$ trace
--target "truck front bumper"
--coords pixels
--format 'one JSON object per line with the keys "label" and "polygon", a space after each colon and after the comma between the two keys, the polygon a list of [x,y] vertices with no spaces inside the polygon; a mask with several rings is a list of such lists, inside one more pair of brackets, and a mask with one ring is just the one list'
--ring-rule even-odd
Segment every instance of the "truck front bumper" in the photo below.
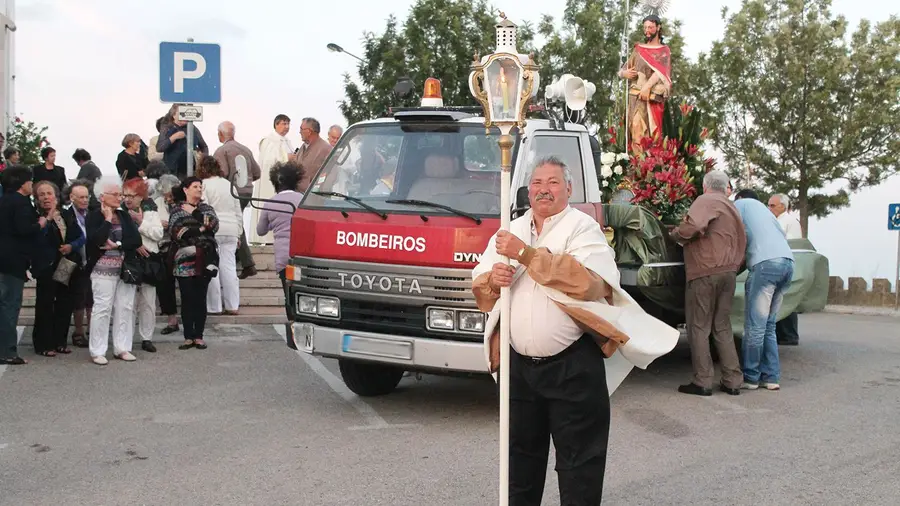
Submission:
{"label": "truck front bumper", "polygon": [[443,372],[488,373],[483,344],[479,342],[469,342],[402,336],[356,331],[350,331],[308,323],[295,322],[291,324],[289,337],[299,351],[322,357],[351,359],[402,366],[408,370],[414,370]]}

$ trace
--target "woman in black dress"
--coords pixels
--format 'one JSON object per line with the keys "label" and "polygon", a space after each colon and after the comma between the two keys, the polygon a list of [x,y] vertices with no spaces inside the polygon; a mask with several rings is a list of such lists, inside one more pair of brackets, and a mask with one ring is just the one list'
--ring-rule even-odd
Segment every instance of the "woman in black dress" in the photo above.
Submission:
{"label": "woman in black dress", "polygon": [[148,164],[148,159],[140,154],[142,140],[137,134],[129,133],[124,138],[122,144],[125,149],[119,154],[116,163],[116,167],[123,182],[133,178],[142,178],[146,175],[144,172]]}

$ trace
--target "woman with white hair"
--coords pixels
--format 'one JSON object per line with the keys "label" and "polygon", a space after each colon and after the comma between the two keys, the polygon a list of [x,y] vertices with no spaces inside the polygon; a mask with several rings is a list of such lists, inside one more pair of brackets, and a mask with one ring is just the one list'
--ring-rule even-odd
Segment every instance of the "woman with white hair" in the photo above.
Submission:
{"label": "woman with white hair", "polygon": [[123,193],[121,179],[113,176],[104,176],[94,185],[94,193],[101,205],[101,209],[90,212],[86,220],[88,261],[85,268],[90,272],[94,302],[90,327],[89,348],[93,363],[106,366],[111,316],[113,321],[113,338],[114,356],[124,361],[133,361],[137,359],[131,354],[133,339],[135,314],[134,309],[137,284],[128,284],[123,278],[123,264],[129,256],[137,255],[137,251],[142,245],[142,239],[137,226],[127,211],[122,209]]}

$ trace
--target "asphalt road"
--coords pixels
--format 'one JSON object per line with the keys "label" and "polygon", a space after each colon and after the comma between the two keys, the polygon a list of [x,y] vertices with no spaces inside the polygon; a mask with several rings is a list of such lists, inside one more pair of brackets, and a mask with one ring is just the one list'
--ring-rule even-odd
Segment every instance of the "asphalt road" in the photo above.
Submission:
{"label": "asphalt road", "polygon": [[[286,348],[272,327],[219,329],[219,337],[209,337],[209,350],[178,351],[175,343],[162,343],[154,356],[136,350],[137,363],[114,361],[104,368],[88,363],[86,350],[52,360],[23,351],[33,364],[0,371],[0,505],[193,505],[496,505],[498,418],[493,383],[487,380],[429,377],[404,379],[396,394],[363,401],[342,388],[333,362],[299,356]],[[746,392],[737,398],[718,393],[709,399],[685,396],[674,389],[689,378],[688,349],[682,345],[644,371],[634,371],[612,398],[613,415],[604,504],[643,505],[748,505],[897,504],[900,488],[900,319],[821,314],[801,317],[802,346],[782,349],[783,391]],[[544,505],[558,505],[558,491],[551,461]]]}

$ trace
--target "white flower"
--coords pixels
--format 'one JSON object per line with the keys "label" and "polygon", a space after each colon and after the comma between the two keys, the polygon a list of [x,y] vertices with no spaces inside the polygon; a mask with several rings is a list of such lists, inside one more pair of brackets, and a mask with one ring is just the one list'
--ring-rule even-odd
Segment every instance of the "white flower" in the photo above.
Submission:
{"label": "white flower", "polygon": [[603,180],[602,185],[603,187],[607,187],[609,186],[609,182],[605,180]]}
{"label": "white flower", "polygon": [[621,153],[616,156],[616,161],[630,160],[630,156],[626,153]]}
{"label": "white flower", "polygon": [[607,178],[611,176],[613,174],[612,169],[610,165],[604,164],[601,168],[601,175],[603,178]]}
{"label": "white flower", "polygon": [[616,165],[613,170],[616,175],[621,175],[623,171],[622,167],[620,165]]}
{"label": "white flower", "polygon": [[606,152],[608,153],[603,153],[601,156],[601,163],[604,165],[612,165],[616,160],[616,154],[611,152]]}

